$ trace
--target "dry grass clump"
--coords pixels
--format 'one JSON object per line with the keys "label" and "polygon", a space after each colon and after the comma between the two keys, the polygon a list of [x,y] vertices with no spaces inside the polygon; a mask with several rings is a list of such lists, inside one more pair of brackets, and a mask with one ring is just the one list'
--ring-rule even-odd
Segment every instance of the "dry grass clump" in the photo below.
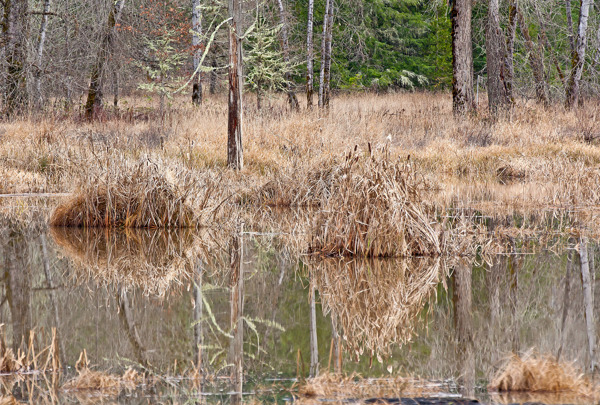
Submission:
{"label": "dry grass clump", "polygon": [[163,296],[171,285],[187,279],[191,271],[191,261],[197,252],[193,251],[194,244],[198,245],[191,230],[125,229],[109,231],[95,228],[78,229],[60,228],[51,228],[51,235],[64,254],[73,260],[76,264],[73,268],[76,282],[84,282],[90,280],[106,284],[116,284],[125,289],[137,287],[143,289],[146,294]]}
{"label": "dry grass clump", "polygon": [[386,257],[435,256],[441,254],[441,232],[433,228],[425,199],[425,191],[430,187],[423,178],[419,176],[409,163],[396,161],[385,152],[363,154],[354,149],[336,169],[339,173],[333,181],[331,192],[322,199],[320,211],[315,215],[310,252],[325,255],[351,255],[373,257]]}
{"label": "dry grass clump", "polygon": [[51,226],[94,227],[127,227],[140,228],[189,227],[195,224],[194,212],[187,202],[188,195],[193,189],[190,184],[180,187],[165,174],[158,164],[148,161],[143,161],[132,167],[123,162],[118,163],[98,176],[93,175],[82,183],[74,196],[55,209],[50,221]]}
{"label": "dry grass clump", "polygon": [[0,342],[0,373],[14,373],[24,368],[25,355],[21,352],[17,357],[14,353],[12,349],[6,347],[3,336]]}
{"label": "dry grass clump", "polygon": [[358,358],[365,350],[372,355],[376,354],[379,360],[388,353],[390,346],[407,343],[413,335],[415,321],[431,295],[435,293],[437,285],[445,272],[445,265],[437,258],[383,259],[345,259],[330,258],[320,262],[314,272],[316,284],[321,300],[324,313],[331,313],[341,327],[341,333],[345,346]]}
{"label": "dry grass clump", "polygon": [[0,396],[0,405],[18,405],[19,403],[15,398],[14,396],[10,395],[8,396]]}
{"label": "dry grass clump", "polygon": [[401,394],[412,388],[412,384],[410,380],[401,377],[391,378],[366,379],[355,375],[346,376],[338,374],[325,373],[313,378],[309,379],[299,386],[297,393],[300,397],[305,399],[314,398],[325,398],[328,400],[340,400],[354,398],[380,398],[401,397]]}
{"label": "dry grass clump", "polygon": [[511,356],[502,368],[497,372],[488,388],[499,392],[510,391],[546,392],[559,393],[571,393],[582,397],[595,398],[599,393],[596,387],[580,372],[570,363],[560,362],[550,355],[541,356],[531,351],[522,357],[515,355]]}

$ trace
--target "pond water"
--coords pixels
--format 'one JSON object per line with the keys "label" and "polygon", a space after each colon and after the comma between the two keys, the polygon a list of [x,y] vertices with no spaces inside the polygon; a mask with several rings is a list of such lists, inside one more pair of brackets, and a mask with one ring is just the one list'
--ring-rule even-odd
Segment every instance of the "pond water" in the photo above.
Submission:
{"label": "pond water", "polygon": [[44,372],[0,378],[2,394],[33,403],[121,403],[125,404],[223,402],[292,402],[291,386],[299,379],[328,371],[356,372],[365,377],[412,376],[433,383],[440,395],[470,397],[485,401],[511,402],[512,398],[490,397],[486,388],[490,378],[510,353],[532,349],[571,361],[584,370],[592,368],[595,349],[595,331],[587,328],[585,314],[596,317],[594,246],[588,245],[592,272],[591,285],[582,285],[579,254],[573,249],[522,248],[517,240],[513,254],[482,258],[371,260],[332,259],[317,261],[295,256],[272,236],[248,235],[208,246],[206,235],[187,232],[52,229],[39,232],[8,227],[0,232],[1,299],[0,320],[5,347],[16,353],[22,348],[34,348],[38,354],[50,344],[53,328],[56,332],[55,349],[64,371],[60,377],[64,382],[76,375],[75,367],[84,349],[91,368],[121,375],[129,366],[161,376],[160,382],[106,396],[64,389]]}

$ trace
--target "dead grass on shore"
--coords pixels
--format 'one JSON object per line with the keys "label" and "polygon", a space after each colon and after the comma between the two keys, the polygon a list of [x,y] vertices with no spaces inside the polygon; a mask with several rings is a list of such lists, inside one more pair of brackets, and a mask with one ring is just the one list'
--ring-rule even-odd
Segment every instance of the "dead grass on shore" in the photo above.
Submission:
{"label": "dead grass on shore", "polygon": [[96,283],[106,285],[115,284],[124,289],[139,288],[146,294],[163,296],[173,284],[181,283],[188,280],[192,272],[193,260],[200,252],[196,251],[200,244],[191,230],[182,229],[178,231],[152,230],[148,229],[142,230],[127,229],[123,230],[112,230],[88,228],[75,230],[56,227],[50,229],[52,238],[65,255],[75,262],[73,277],[76,283],[92,280]]}
{"label": "dead grass on shore", "polygon": [[376,257],[438,256],[442,251],[440,244],[441,234],[431,226],[432,209],[428,206],[425,191],[429,191],[427,182],[415,172],[410,164],[405,162],[395,162],[386,150],[371,152],[369,145],[369,153],[360,152],[356,148],[345,156],[344,162],[333,171],[340,173],[333,180],[330,193],[321,199],[320,208],[314,221],[310,252],[327,256],[344,255]]}
{"label": "dead grass on shore", "polygon": [[553,356],[536,354],[534,351],[530,351],[523,356],[512,355],[494,376],[488,388],[499,392],[528,392],[559,393],[588,398],[598,398],[600,393],[597,386],[593,385],[589,379],[572,364],[565,362],[558,362]]}
{"label": "dead grass on shore", "polygon": [[447,271],[441,259],[427,258],[399,259],[360,259],[329,258],[318,262],[314,271],[316,287],[319,292],[323,312],[330,315],[337,320],[346,349],[357,359],[365,352],[371,356],[375,356],[381,361],[393,345],[401,345],[410,341],[414,333],[415,322],[430,297],[435,293],[437,285]]}

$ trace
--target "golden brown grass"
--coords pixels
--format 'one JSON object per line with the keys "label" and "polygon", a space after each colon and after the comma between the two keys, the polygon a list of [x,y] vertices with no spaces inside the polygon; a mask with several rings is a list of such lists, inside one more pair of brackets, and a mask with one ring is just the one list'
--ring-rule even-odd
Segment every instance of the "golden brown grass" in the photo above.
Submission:
{"label": "golden brown grass", "polygon": [[194,212],[187,202],[187,186],[179,187],[174,182],[170,181],[157,164],[151,161],[143,161],[132,167],[125,165],[113,165],[107,170],[84,183],[72,198],[57,207],[50,220],[51,226],[100,227],[164,228],[178,228],[194,226]]}
{"label": "golden brown grass", "polygon": [[370,144],[368,153],[355,150],[347,154],[343,163],[332,171],[337,173],[332,182],[329,193],[320,200],[320,208],[315,217],[310,252],[328,256],[343,255],[378,257],[436,256],[442,253],[440,243],[441,233],[431,226],[432,220],[431,209],[424,200],[428,184],[422,177],[417,175],[409,163],[394,161],[386,150],[371,153]]}
{"label": "golden brown grass", "polygon": [[550,355],[539,355],[531,351],[522,357],[515,355],[511,356],[493,378],[488,388],[500,392],[510,392],[514,391],[533,392],[561,393],[590,398],[598,398],[599,391],[584,374],[577,370],[571,363],[559,362]]}
{"label": "golden brown grass", "polygon": [[344,343],[349,351],[358,358],[364,352],[372,356],[376,355],[381,360],[382,356],[388,354],[392,345],[405,344],[413,336],[416,319],[423,309],[429,297],[435,293],[436,286],[445,274],[446,268],[440,260],[431,258],[386,260],[352,259],[337,259],[331,258],[318,262],[315,267],[314,275],[323,310],[337,320]]}

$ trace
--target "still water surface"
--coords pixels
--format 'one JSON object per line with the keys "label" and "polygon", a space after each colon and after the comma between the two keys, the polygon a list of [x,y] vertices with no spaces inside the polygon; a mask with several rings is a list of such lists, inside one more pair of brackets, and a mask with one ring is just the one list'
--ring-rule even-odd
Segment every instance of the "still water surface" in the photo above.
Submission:
{"label": "still water surface", "polygon": [[[491,402],[485,386],[508,354],[533,349],[571,361],[587,371],[591,366],[589,335],[584,316],[585,302],[577,252],[567,249],[539,250],[535,253],[524,253],[517,246],[515,254],[482,259],[340,260],[313,261],[290,253],[274,238],[249,235],[220,243],[206,243],[206,235],[183,232],[139,231],[118,232],[53,229],[46,232],[4,229],[0,240],[1,292],[0,321],[7,347],[17,352],[29,339],[31,329],[40,348],[47,344],[53,327],[59,336],[61,365],[69,366],[62,379],[74,376],[74,368],[84,348],[92,368],[121,375],[130,366],[166,377],[157,385],[100,399],[105,403],[285,402],[293,399],[288,390],[297,378],[330,371],[356,372],[369,378],[396,375],[419,377],[439,383],[440,394],[462,395]],[[99,402],[97,396],[55,389],[40,374],[27,378],[2,380],[2,392],[32,403],[58,401],[62,403]],[[188,378],[192,368],[199,369],[203,377],[194,382]],[[592,262],[596,246],[589,246]],[[236,263],[236,253],[242,252],[241,260]],[[592,277],[592,293],[597,294]]]}

